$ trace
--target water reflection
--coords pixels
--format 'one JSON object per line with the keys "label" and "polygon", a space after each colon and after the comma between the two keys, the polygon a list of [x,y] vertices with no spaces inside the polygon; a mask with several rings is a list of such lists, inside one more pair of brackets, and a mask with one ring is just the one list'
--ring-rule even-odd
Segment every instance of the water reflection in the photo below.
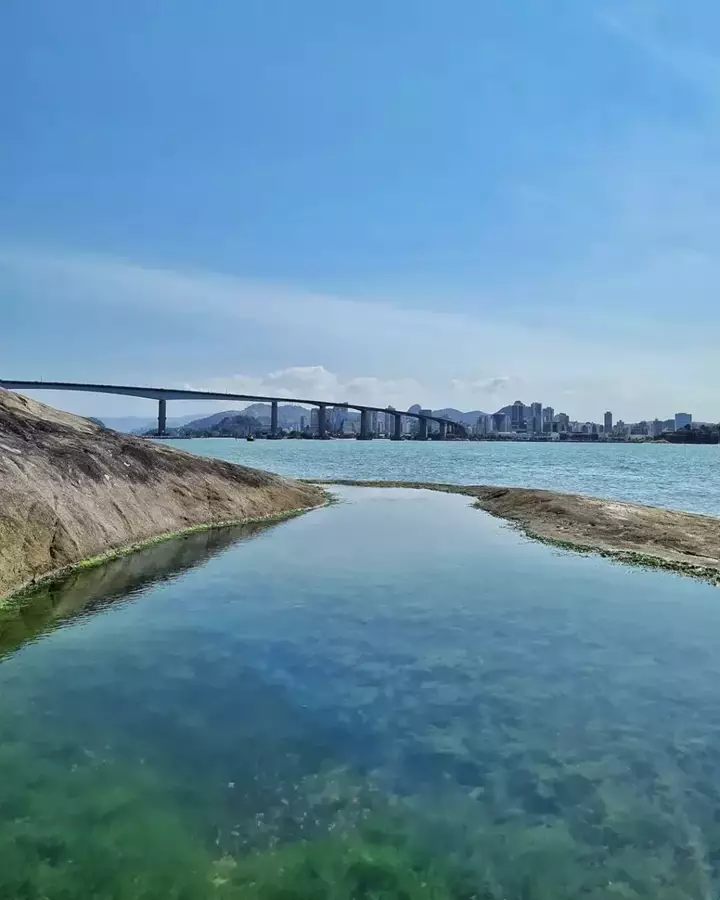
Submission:
{"label": "water reflection", "polygon": [[189,534],[160,543],[97,567],[77,571],[60,580],[40,586],[29,598],[21,598],[0,606],[0,657],[56,626],[58,622],[83,612],[91,614],[105,605],[121,599],[129,599],[156,583],[176,578],[189,569],[202,564],[240,540],[248,539],[271,526],[260,522]]}
{"label": "water reflection", "polygon": [[87,573],[58,590],[44,617],[25,613],[31,638],[62,617],[63,626],[20,648],[20,631],[4,646],[18,648],[0,666],[0,809],[12,826],[0,833],[0,896],[69,897],[93,884],[105,897],[206,896],[249,897],[367,897],[602,898],[608,897],[705,898],[717,894],[720,853],[720,735],[717,589],[662,573],[646,573],[533,545],[456,497],[411,492],[342,490],[348,502],[270,529],[214,555],[244,533],[209,533],[120,561],[114,571]]}

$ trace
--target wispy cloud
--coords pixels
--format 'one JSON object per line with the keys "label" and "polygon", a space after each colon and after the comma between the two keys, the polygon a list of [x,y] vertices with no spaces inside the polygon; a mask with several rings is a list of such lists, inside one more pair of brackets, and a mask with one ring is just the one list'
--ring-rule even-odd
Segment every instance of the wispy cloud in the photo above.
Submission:
{"label": "wispy cloud", "polygon": [[507,389],[513,385],[513,379],[508,376],[498,376],[485,381],[475,382],[473,386],[478,390],[491,395]]}
{"label": "wispy cloud", "polygon": [[[0,340],[5,366],[31,376],[39,369],[44,377],[66,378],[68,348],[55,339],[59,324],[71,320],[80,337],[74,371],[79,371],[87,347],[102,341],[101,359],[79,373],[88,380],[114,380],[120,370],[126,378],[237,392],[307,395],[401,407],[417,402],[437,407],[493,408],[520,397],[558,404],[564,390],[574,389],[572,414],[588,419],[611,407],[626,418],[667,413],[686,405],[705,418],[717,417],[714,385],[720,377],[718,355],[702,348],[716,346],[712,329],[693,327],[693,352],[676,356],[667,333],[663,339],[651,317],[633,315],[632,298],[653,289],[667,302],[669,279],[666,272],[615,280],[579,276],[532,286],[538,308],[550,309],[558,294],[583,296],[584,317],[574,320],[569,310],[541,325],[525,319],[512,306],[505,312],[500,294],[490,310],[484,301],[471,312],[442,312],[413,307],[407,296],[400,303],[351,299],[251,281],[211,272],[188,272],[141,266],[130,262],[6,247],[0,247],[0,289],[13,302],[15,322],[26,318],[32,339],[24,345]],[[118,314],[132,321],[134,333],[157,335],[146,360],[127,373],[128,343],[115,339]],[[672,335],[676,346],[688,346],[682,328]],[[94,331],[83,333],[83,322],[92,316]],[[146,361],[164,359],[162,371]],[[627,315],[620,311],[619,297],[626,301]]]}
{"label": "wispy cloud", "polygon": [[[646,0],[623,0],[623,2],[605,2],[596,11],[598,21],[611,33],[634,47],[671,76],[685,83],[711,102],[716,112],[720,96],[720,56],[706,47],[708,32],[712,33],[718,21],[707,21],[706,13],[712,10],[704,3],[694,11],[689,5],[672,2],[659,3]],[[692,28],[693,13],[702,20],[697,29]]]}
{"label": "wispy cloud", "polygon": [[296,397],[328,400],[336,402],[354,402],[380,406],[391,405],[402,408],[421,401],[429,389],[414,378],[396,379],[384,379],[372,376],[358,376],[344,377],[329,371],[321,365],[291,367],[258,376],[237,374],[230,377],[215,377],[187,383],[187,389],[229,392],[262,396]]}

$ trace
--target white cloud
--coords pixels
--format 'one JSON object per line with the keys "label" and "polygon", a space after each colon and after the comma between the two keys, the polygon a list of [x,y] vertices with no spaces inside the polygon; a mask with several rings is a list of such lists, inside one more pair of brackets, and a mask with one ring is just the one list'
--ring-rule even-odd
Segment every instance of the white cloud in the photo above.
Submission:
{"label": "white cloud", "polygon": [[[163,270],[110,259],[88,258],[0,246],[0,261],[21,275],[30,291],[44,290],[66,306],[91,304],[130,310],[142,328],[142,316],[150,310],[163,310],[176,325],[186,316],[201,314],[216,327],[218,346],[225,340],[257,341],[254,330],[239,332],[233,329],[263,328],[263,340],[269,343],[278,336],[292,335],[293,343],[317,365],[333,354],[337,362],[332,368],[341,372],[342,388],[354,395],[376,390],[373,379],[380,378],[395,393],[413,390],[420,383],[434,394],[418,401],[442,405],[451,379],[461,370],[468,386],[492,377],[510,345],[520,352],[531,352],[540,333],[520,323],[504,323],[486,308],[499,306],[478,300],[485,313],[443,312],[415,308],[409,303],[369,301],[326,295],[206,272]],[[323,377],[311,367],[295,367],[295,381],[316,382]],[[208,359],[208,370],[217,367]],[[316,385],[334,388],[334,384]]]}
{"label": "white cloud", "polygon": [[[681,279],[693,266],[670,270],[658,261],[626,271],[579,270],[522,288],[522,281],[491,299],[479,292],[473,311],[415,309],[407,295],[399,302],[381,302],[319,294],[217,274],[152,268],[127,262],[0,246],[0,262],[12,275],[13,295],[21,299],[42,296],[60,315],[81,320],[88,309],[101,324],[106,309],[108,318],[102,369],[85,372],[86,380],[113,381],[113,369],[126,357],[127,347],[112,341],[112,318],[121,312],[143,329],[147,314],[161,315],[192,342],[200,320],[212,331],[210,343],[192,352],[193,376],[183,375],[186,359],[179,356],[172,371],[133,369],[133,380],[210,389],[352,401],[401,407],[417,402],[427,406],[493,409],[519,398],[559,405],[564,390],[575,390],[568,413],[579,418],[598,418],[607,407],[626,419],[668,414],[688,406],[698,418],[720,419],[714,385],[720,381],[716,324],[702,324],[690,314],[693,293],[709,296],[720,275],[709,261],[694,278]],[[18,350],[13,370],[63,379],[61,346],[50,373],[45,352],[30,344]],[[656,317],[635,313],[635,297],[654,298],[666,308],[683,283],[687,289],[669,327],[666,312]],[[544,320],[538,325],[511,303],[504,312],[502,299],[525,288]],[[254,363],[233,370],[225,360],[246,357],[245,348],[253,349]],[[557,306],[557,298],[576,298],[583,314],[575,317],[567,302]],[[52,328],[38,315],[36,329]],[[42,346],[54,345],[50,333]],[[113,400],[113,414],[121,411]]]}
{"label": "white cloud", "polygon": [[515,379],[508,376],[498,376],[479,382],[475,382],[473,386],[476,390],[489,394],[495,394],[501,391],[506,390],[514,385]]}
{"label": "white cloud", "polygon": [[377,406],[392,405],[402,409],[421,401],[428,389],[414,379],[383,379],[371,376],[357,376],[344,378],[320,365],[291,367],[262,376],[236,375],[228,377],[215,377],[186,384],[187,389],[240,393],[262,396],[292,397],[340,402],[344,401]]}

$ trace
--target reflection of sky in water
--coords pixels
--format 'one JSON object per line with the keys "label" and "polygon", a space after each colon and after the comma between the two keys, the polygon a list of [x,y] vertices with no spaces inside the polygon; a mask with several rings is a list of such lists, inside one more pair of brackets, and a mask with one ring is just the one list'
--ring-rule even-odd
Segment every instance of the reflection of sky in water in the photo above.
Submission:
{"label": "reflection of sky in water", "polygon": [[[720,859],[720,719],[717,645],[720,626],[717,589],[665,573],[645,572],[534,545],[456,497],[416,492],[342,489],[342,504],[268,530],[176,578],[143,589],[143,580],[221,550],[199,535],[184,544],[187,560],[168,544],[161,553],[171,554],[152,570],[153,551],[117,565],[119,585],[134,586],[136,601],[105,605],[9,655],[0,666],[0,707],[16,741],[40,746],[45,757],[111,756],[161,775],[169,804],[192,822],[199,838],[228,852],[318,833],[393,796],[435,851],[472,870],[493,896],[566,896],[710,897]],[[88,589],[87,574],[53,598],[71,608],[73,595],[119,593],[108,567],[103,583]],[[17,622],[1,622],[8,648]]]}

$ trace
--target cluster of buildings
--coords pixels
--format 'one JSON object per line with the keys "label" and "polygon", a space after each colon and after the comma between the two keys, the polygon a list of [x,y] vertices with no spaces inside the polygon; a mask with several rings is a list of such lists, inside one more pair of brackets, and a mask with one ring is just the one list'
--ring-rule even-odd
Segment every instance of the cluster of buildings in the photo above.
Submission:
{"label": "cluster of buildings", "polygon": [[[476,439],[547,440],[614,440],[653,439],[669,432],[676,432],[693,428],[692,414],[682,412],[667,420],[656,419],[632,423],[614,422],[612,411],[606,411],[601,422],[572,420],[566,412],[557,412],[551,407],[536,401],[528,405],[518,400],[492,414],[481,414],[473,425],[465,417],[467,436]],[[360,413],[341,404],[326,407],[326,434],[337,437],[356,437],[361,435]],[[390,405],[385,412],[369,412],[369,434],[375,437],[390,437],[394,435],[395,417],[399,411]],[[313,408],[299,418],[299,433],[309,437],[317,435],[319,430],[319,413],[317,408]],[[402,437],[411,438],[418,434],[420,424],[417,418],[402,415]],[[408,411],[432,416],[432,410],[415,406]],[[440,429],[438,422],[428,422],[428,433],[431,436]]]}
{"label": "cluster of buildings", "polygon": [[619,420],[614,423],[612,411],[605,411],[602,422],[581,421],[573,420],[564,412],[555,413],[551,406],[543,407],[539,401],[528,406],[519,400],[493,414],[480,416],[471,431],[476,438],[499,437],[508,437],[516,439],[570,439],[583,440],[649,438],[656,438],[667,432],[674,432],[692,428],[692,415],[688,413],[677,413],[672,419],[645,421],[629,424]]}
{"label": "cluster of buildings", "polygon": [[[351,437],[360,435],[361,428],[360,413],[343,405],[326,407],[326,432],[331,435]],[[374,411],[369,412],[369,430],[372,435],[378,437],[391,437],[394,433],[395,415],[398,411],[393,407],[388,405],[386,413]],[[300,418],[300,432],[309,435],[317,435],[319,427],[319,412],[317,408],[312,408],[307,415]],[[401,421],[402,425],[402,435],[406,437],[412,437],[418,432],[418,419],[403,416]],[[426,414],[431,415],[432,410],[423,410]]]}
{"label": "cluster of buildings", "polygon": [[535,402],[527,406],[521,401],[516,401],[513,405],[504,407],[493,414],[480,415],[474,428],[474,434],[478,437],[485,437],[493,435],[536,435],[557,433],[569,430],[570,420],[566,413],[556,413],[552,407],[543,407],[541,402]]}

